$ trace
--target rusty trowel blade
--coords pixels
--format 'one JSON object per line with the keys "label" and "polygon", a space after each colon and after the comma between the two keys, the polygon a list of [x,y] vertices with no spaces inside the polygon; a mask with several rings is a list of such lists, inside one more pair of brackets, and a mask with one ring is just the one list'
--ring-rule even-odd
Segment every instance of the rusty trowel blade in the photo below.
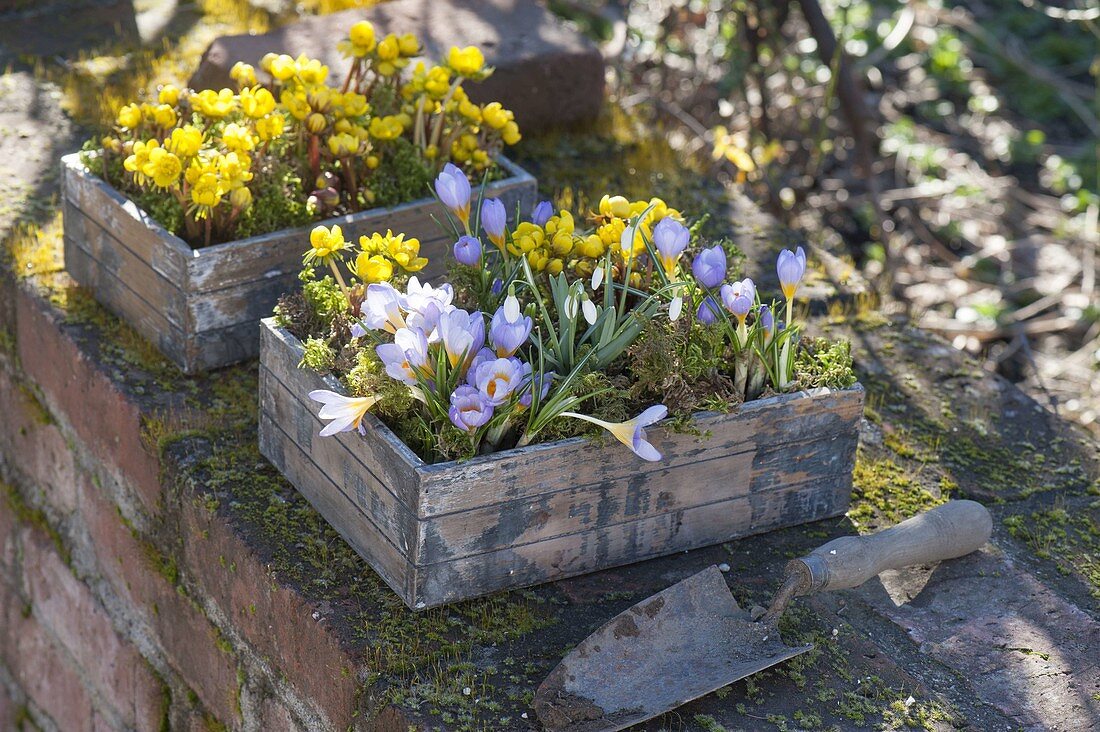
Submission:
{"label": "rusty trowel blade", "polygon": [[810,650],[812,646],[786,647],[776,633],[760,623],[752,622],[747,612],[739,608],[717,567],[712,566],[637,604],[612,619],[572,650],[542,683],[535,696],[535,709],[541,721],[549,730],[575,732],[613,732],[647,720],[761,670]]}

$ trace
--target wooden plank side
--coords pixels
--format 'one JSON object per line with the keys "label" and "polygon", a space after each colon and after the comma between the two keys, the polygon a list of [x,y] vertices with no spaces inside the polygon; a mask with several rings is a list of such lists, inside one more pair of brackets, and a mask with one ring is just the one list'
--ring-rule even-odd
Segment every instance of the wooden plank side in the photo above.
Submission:
{"label": "wooden plank side", "polygon": [[74,280],[91,291],[98,302],[130,325],[141,335],[151,342],[168,358],[178,364],[184,364],[184,333],[165,319],[164,315],[146,302],[129,287],[127,283],[118,279],[107,269],[101,266],[73,241],[66,232],[64,239],[66,269]]}
{"label": "wooden plank side", "polygon": [[[615,441],[609,439],[594,444],[590,439],[571,439],[475,458],[464,463],[447,463],[423,466],[424,486],[420,517],[466,510],[511,500],[529,500],[568,485],[589,485],[630,478],[639,470],[640,462]],[[729,454],[768,445],[780,446],[815,439],[823,429],[841,429],[857,420],[862,408],[862,390],[824,391],[811,396],[783,395],[771,404],[760,404],[728,414],[700,416],[695,423],[703,433],[702,437],[655,428],[647,431],[651,441],[663,456],[662,469],[690,464],[714,454]]]}
{"label": "wooden plank side", "polygon": [[[451,244],[431,216],[443,222],[444,208],[436,199],[427,198],[385,209],[376,209],[324,220],[298,229],[286,230],[200,249],[190,263],[189,274],[192,289],[197,292],[212,292],[301,270],[301,258],[308,248],[309,232],[317,225],[339,225],[347,240],[357,243],[359,236],[390,230],[420,239],[422,243],[422,255],[439,261]],[[487,197],[501,197],[510,213],[519,202],[524,212],[529,211],[536,195],[536,183],[529,175],[493,182],[487,189]]]}
{"label": "wooden plank side", "polygon": [[[328,438],[341,442],[412,511],[416,513],[420,494],[420,480],[417,469],[423,462],[374,417],[368,414],[364,421],[369,437],[365,438],[357,433],[346,433]],[[332,376],[323,377],[313,371],[298,368],[302,353],[301,344],[289,333],[275,326],[272,318],[262,322],[261,363],[291,391],[304,397],[313,389],[325,389],[342,392],[342,388]]]}
{"label": "wooden plank side", "polygon": [[416,597],[428,607],[476,597],[505,589],[512,589],[555,580],[660,556],[719,543],[766,531],[840,515],[846,510],[851,476],[833,477],[829,484],[804,486],[758,495],[743,496],[721,503],[702,506],[535,543],[501,549],[494,552],[416,568]]}
{"label": "wooden plank side", "polygon": [[64,197],[131,251],[136,256],[145,261],[168,281],[175,283],[182,289],[186,288],[187,266],[194,252],[186,243],[166,230],[134,203],[85,168],[79,159],[79,154],[75,153],[62,158]]}
{"label": "wooden plank side", "polygon": [[296,444],[285,436],[267,413],[260,412],[259,443],[261,453],[284,475],[325,519],[406,603],[411,602],[414,574],[412,566],[402,554],[378,529],[363,512],[335,486],[324,471],[320,470]]}
{"label": "wooden plank side", "polygon": [[158,311],[166,320],[182,330],[185,322],[183,294],[178,286],[153,269],[149,263],[135,255],[109,231],[85,216],[74,204],[67,200],[63,204],[64,235],[76,246],[97,262],[99,267],[112,273],[152,308]]}
{"label": "wooden plank side", "polygon": [[261,377],[264,381],[260,396],[260,408],[286,436],[326,472],[331,481],[349,501],[353,502],[365,513],[384,535],[406,555],[411,556],[416,543],[417,519],[409,508],[365,465],[361,462],[353,449],[340,439],[318,436],[325,423],[313,413],[316,405],[308,400],[304,394],[294,394],[275,376],[261,364]]}

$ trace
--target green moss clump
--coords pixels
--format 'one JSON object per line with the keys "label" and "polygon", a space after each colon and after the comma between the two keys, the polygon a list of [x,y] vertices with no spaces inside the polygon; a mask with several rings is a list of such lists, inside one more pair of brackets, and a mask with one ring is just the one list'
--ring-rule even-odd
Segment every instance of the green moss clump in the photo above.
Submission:
{"label": "green moss clump", "polygon": [[305,367],[321,373],[328,373],[333,369],[336,359],[336,353],[325,340],[318,338],[307,338],[304,343],[304,352],[299,367]]}
{"label": "green moss clump", "polygon": [[288,165],[282,162],[274,162],[258,184],[252,187],[253,203],[241,216],[237,225],[236,238],[244,238],[265,234],[283,229],[304,226],[315,218],[307,206],[304,193],[305,189],[300,176]]}
{"label": "green moss clump", "polygon": [[832,388],[846,388],[855,384],[857,379],[854,371],[850,342],[843,340],[832,341],[822,338],[815,338],[803,344],[796,355],[795,372],[799,385],[805,388],[827,387]]}
{"label": "green moss clump", "polygon": [[385,155],[386,163],[385,170],[378,168],[366,183],[374,196],[372,202],[375,207],[387,207],[419,199],[431,195],[429,187],[432,177],[430,170],[426,167],[415,145],[402,137],[385,144],[392,146]]}

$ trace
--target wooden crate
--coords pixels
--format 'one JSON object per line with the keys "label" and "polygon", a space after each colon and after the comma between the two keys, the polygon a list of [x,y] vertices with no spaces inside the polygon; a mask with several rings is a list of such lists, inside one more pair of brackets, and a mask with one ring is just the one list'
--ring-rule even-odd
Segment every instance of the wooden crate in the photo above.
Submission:
{"label": "wooden crate", "polygon": [[263,321],[260,366],[260,450],[412,608],[419,609],[585,573],[842,514],[848,506],[863,397],[863,387],[786,394],[752,402],[729,414],[700,414],[697,419],[703,438],[651,428],[650,439],[665,457],[661,463],[644,463],[612,439],[600,442],[580,438],[516,449],[457,463],[426,464],[377,419],[367,414],[365,437],[355,432],[320,438],[319,406],[307,397],[309,391],[320,388],[342,391],[335,379],[297,368],[303,352],[298,340],[270,319]]}
{"label": "wooden crate", "polygon": [[[186,373],[195,373],[254,357],[259,349],[258,320],[270,314],[280,295],[295,288],[312,227],[339,224],[347,238],[356,243],[360,235],[389,230],[421,239],[421,254],[433,260],[421,277],[443,274],[443,257],[453,243],[431,216],[443,221],[443,206],[432,198],[325,220],[307,226],[196,249],[163,228],[141,209],[86,168],[76,153],[62,157],[65,266],[75,281],[91,290],[95,298],[152,342]],[[503,157],[499,161],[510,176],[488,185],[485,195],[502,199],[511,216],[519,205],[525,214],[536,203],[537,187],[534,177]]]}

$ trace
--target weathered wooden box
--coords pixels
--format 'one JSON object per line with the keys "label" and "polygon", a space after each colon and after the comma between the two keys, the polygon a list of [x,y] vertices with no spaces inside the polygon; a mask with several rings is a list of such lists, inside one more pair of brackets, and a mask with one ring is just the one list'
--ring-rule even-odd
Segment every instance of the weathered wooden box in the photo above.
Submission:
{"label": "weathered wooden box", "polygon": [[[433,260],[423,276],[430,277],[443,272],[443,255],[453,243],[431,216],[442,221],[443,206],[430,197],[391,208],[375,209],[269,234],[196,249],[160,226],[144,211],[86,168],[77,153],[62,157],[65,266],[75,281],[91,290],[96,299],[152,342],[186,373],[196,373],[253,357],[259,352],[258,320],[270,314],[279,297],[296,286],[312,226],[339,224],[350,241],[357,242],[359,236],[389,229],[421,239],[421,254]],[[499,197],[512,215],[518,203],[525,213],[535,204],[537,181],[513,162],[499,158],[509,177],[487,185],[485,197]]]}
{"label": "weathered wooden box", "polygon": [[263,321],[260,366],[260,450],[412,608],[419,609],[576,575],[845,513],[848,505],[863,399],[863,387],[787,394],[751,402],[732,414],[699,414],[697,421],[706,438],[651,429],[649,438],[664,455],[663,463],[643,463],[615,441],[574,439],[516,449],[457,463],[425,464],[380,421],[367,414],[365,437],[355,432],[320,438],[319,406],[306,396],[313,389],[341,390],[335,379],[297,368],[303,352],[300,341],[269,319]]}

